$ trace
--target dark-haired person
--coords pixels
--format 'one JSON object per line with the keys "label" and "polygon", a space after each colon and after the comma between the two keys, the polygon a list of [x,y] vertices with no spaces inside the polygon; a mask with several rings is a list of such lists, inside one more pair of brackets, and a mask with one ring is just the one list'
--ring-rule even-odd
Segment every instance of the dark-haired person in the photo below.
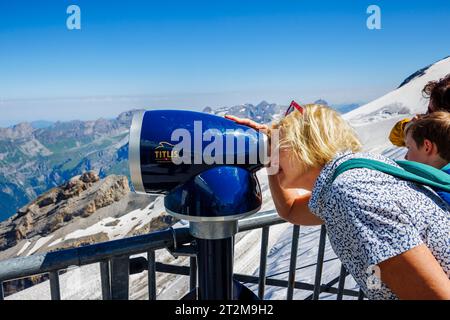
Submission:
{"label": "dark-haired person", "polygon": [[[442,170],[450,175],[450,113],[439,111],[424,116],[406,126],[405,132],[406,136],[405,142],[408,151],[405,157],[407,160],[414,161],[426,164]],[[450,205],[450,193],[438,190],[435,191]]]}
{"label": "dark-haired person", "polygon": [[[443,78],[437,81],[429,81],[422,91],[424,97],[429,98],[429,103],[426,115],[434,112],[441,111],[450,112],[450,73]],[[392,144],[399,147],[405,147],[405,128],[407,124],[415,120],[407,118],[399,121],[394,126],[390,133],[389,138]],[[416,118],[420,118],[419,114]]]}

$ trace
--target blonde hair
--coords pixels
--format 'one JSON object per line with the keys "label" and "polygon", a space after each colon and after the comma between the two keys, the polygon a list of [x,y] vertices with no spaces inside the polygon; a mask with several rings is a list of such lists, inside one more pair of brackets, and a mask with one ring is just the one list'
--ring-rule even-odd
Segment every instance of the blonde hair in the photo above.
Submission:
{"label": "blonde hair", "polygon": [[304,113],[295,110],[271,127],[274,129],[279,129],[280,138],[279,145],[279,149],[292,149],[293,159],[299,160],[303,166],[303,171],[307,171],[307,168],[323,166],[333,158],[338,152],[347,151],[347,150],[356,152],[361,150],[361,144],[355,132],[349,124],[342,118],[338,112],[326,106],[315,104],[303,105]]}

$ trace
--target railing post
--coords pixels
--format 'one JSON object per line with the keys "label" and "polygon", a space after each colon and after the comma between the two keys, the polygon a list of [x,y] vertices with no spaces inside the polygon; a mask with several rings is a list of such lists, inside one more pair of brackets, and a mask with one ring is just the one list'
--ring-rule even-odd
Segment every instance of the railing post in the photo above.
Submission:
{"label": "railing post", "polygon": [[358,300],[364,300],[365,295],[363,291],[362,290],[361,288],[359,291],[358,298]]}
{"label": "railing post", "polygon": [[338,287],[337,300],[342,300],[343,296],[343,293],[345,285],[346,275],[347,277],[347,272],[344,266],[342,264],[341,266]]}
{"label": "railing post", "polygon": [[4,294],[3,283],[4,282],[0,281],[0,301],[4,300]]}
{"label": "railing post", "polygon": [[156,300],[156,266],[155,251],[151,250],[147,252],[148,268],[148,292],[149,300]]}
{"label": "railing post", "polygon": [[54,300],[61,300],[60,291],[60,287],[58,270],[54,270],[56,271],[51,271],[49,274],[50,285],[51,299]]}
{"label": "railing post", "polygon": [[296,268],[297,253],[298,249],[299,236],[300,226],[298,225],[294,225],[293,228],[293,232],[291,250],[290,264],[289,271],[289,275],[287,293],[287,300],[292,300],[293,298],[293,292],[295,284]]}
{"label": "railing post", "polygon": [[190,291],[194,290],[196,288],[197,284],[197,266],[196,257],[190,257],[190,279]]}
{"label": "railing post", "polygon": [[261,244],[260,257],[260,265],[258,293],[258,297],[262,300],[264,299],[265,287],[266,278],[267,260],[268,243],[269,237],[269,226],[268,228],[267,226],[262,228]]}
{"label": "railing post", "polygon": [[321,290],[321,281],[323,265],[325,247],[326,239],[326,229],[324,225],[322,225],[320,233],[320,237],[318,254],[317,261],[315,279],[313,295],[312,299],[314,300],[318,300]]}
{"label": "railing post", "polygon": [[129,297],[129,256],[122,256],[118,257],[113,257],[111,260],[111,296],[112,300],[127,300]]}
{"label": "railing post", "polygon": [[100,264],[101,285],[102,287],[102,299],[105,300],[111,300],[111,292],[110,271],[110,264],[109,260],[105,260],[107,261],[101,261]]}

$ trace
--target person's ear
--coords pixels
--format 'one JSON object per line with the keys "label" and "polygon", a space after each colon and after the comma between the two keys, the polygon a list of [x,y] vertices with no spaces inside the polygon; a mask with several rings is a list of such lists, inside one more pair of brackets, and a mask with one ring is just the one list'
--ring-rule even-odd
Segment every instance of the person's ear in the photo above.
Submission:
{"label": "person's ear", "polygon": [[429,155],[431,155],[433,152],[435,148],[434,144],[429,140],[427,139],[425,139],[423,143],[423,148],[425,152]]}

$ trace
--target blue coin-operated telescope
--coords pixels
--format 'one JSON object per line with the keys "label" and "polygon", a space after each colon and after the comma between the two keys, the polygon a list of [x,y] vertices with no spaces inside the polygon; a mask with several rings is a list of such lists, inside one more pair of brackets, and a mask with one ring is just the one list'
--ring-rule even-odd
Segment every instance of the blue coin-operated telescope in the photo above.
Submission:
{"label": "blue coin-operated telescope", "polygon": [[130,131],[129,156],[131,178],[136,192],[148,194],[165,194],[164,204],[167,212],[175,217],[190,221],[190,232],[196,239],[197,246],[198,284],[197,299],[225,299],[229,300],[252,296],[248,288],[233,280],[234,236],[237,232],[238,220],[254,213],[260,209],[262,201],[260,186],[255,174],[268,160],[268,137],[262,133],[219,116],[198,112],[175,110],[140,111],[134,114]]}

